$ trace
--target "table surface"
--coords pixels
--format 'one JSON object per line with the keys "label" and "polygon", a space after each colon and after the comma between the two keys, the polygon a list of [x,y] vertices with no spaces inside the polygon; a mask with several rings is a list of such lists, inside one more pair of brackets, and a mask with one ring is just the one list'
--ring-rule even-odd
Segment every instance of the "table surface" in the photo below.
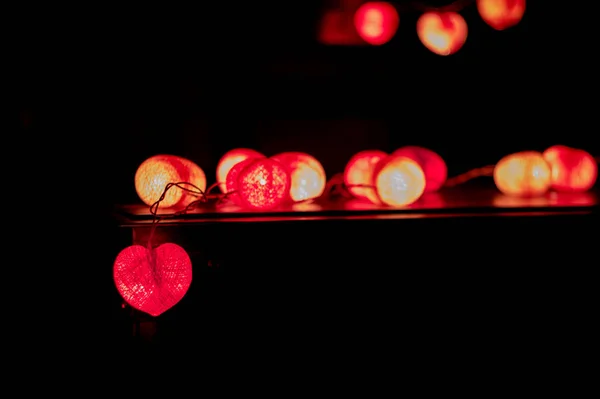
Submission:
{"label": "table surface", "polygon": [[[529,198],[510,197],[502,194],[494,187],[467,186],[442,189],[436,193],[425,194],[419,201],[407,207],[400,209],[371,204],[351,199],[339,198],[332,200],[321,200],[295,204],[289,207],[267,212],[259,212],[247,211],[228,203],[216,203],[200,204],[179,215],[175,209],[158,209],[157,215],[161,216],[161,223],[243,222],[343,219],[389,219],[482,216],[534,216],[597,213],[600,209],[600,190],[596,188],[591,191],[580,193],[568,193],[550,192],[541,197]],[[150,211],[150,207],[142,203],[119,205],[115,206],[115,215],[121,226],[151,224],[155,217]]]}

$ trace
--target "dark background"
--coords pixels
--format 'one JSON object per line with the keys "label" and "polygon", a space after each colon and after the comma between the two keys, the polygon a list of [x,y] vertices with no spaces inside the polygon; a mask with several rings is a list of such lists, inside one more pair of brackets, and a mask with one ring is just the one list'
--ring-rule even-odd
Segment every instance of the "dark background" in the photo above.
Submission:
{"label": "dark background", "polygon": [[[346,161],[357,151],[373,147],[389,151],[406,144],[422,145],[438,152],[448,161],[450,175],[494,162],[511,152],[529,149],[541,150],[558,143],[583,148],[597,156],[600,148],[594,141],[597,68],[593,51],[596,40],[581,3],[557,7],[530,0],[523,22],[511,29],[497,33],[482,22],[473,4],[462,12],[470,29],[466,44],[455,56],[438,57],[421,46],[415,32],[416,12],[401,14],[400,27],[393,41],[382,47],[329,48],[316,43],[316,29],[324,3],[296,1],[273,2],[218,3],[194,8],[88,9],[70,10],[27,8],[15,11],[13,78],[18,115],[15,131],[33,165],[27,175],[41,178],[29,205],[33,224],[42,259],[35,264],[40,286],[56,275],[71,288],[58,291],[60,298],[51,310],[52,318],[62,313],[73,323],[91,322],[97,331],[111,330],[110,321],[119,300],[110,281],[110,265],[123,244],[117,240],[110,212],[114,204],[137,202],[132,179],[139,163],[156,153],[173,153],[197,161],[212,182],[218,158],[229,149],[242,146],[254,148],[268,155],[287,150],[309,151],[323,163],[329,175],[342,171]],[[67,336],[86,340],[80,330],[69,329]],[[54,266],[73,263],[74,270]]]}

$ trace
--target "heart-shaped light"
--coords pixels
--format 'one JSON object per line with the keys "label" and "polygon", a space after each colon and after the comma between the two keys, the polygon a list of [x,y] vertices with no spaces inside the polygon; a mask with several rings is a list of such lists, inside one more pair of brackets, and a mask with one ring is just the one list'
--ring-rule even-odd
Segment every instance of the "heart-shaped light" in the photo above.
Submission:
{"label": "heart-shaped light", "polygon": [[437,12],[432,11],[424,13],[420,16],[417,22],[417,34],[424,46],[432,52],[439,55],[446,56],[456,53],[463,46],[467,39],[468,29],[467,23],[461,15],[455,12]]}
{"label": "heart-shaped light", "polygon": [[134,308],[154,316],[158,316],[171,308],[181,300],[187,292],[192,280],[192,265],[188,254],[181,246],[171,243],[165,243],[152,250],[140,245],[133,245],[124,249],[118,254],[113,267],[113,277],[118,291],[124,300]]}

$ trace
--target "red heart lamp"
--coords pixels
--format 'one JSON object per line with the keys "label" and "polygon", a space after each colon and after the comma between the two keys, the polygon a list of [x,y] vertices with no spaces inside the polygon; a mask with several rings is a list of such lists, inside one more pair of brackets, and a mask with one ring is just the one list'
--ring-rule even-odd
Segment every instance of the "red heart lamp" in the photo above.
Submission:
{"label": "red heart lamp", "polygon": [[171,243],[165,243],[152,250],[140,245],[133,245],[125,248],[118,254],[113,267],[113,276],[118,292],[127,303],[134,308],[154,316],[158,316],[171,308],[179,302],[187,292],[192,280],[192,268],[191,261],[186,251],[178,245]]}

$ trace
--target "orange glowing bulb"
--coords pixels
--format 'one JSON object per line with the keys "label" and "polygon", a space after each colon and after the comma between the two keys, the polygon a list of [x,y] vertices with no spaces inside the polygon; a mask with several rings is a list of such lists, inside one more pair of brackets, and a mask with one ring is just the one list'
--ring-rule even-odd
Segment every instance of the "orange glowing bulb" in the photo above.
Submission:
{"label": "orange glowing bulb", "polygon": [[[172,183],[190,183],[194,185],[202,191],[206,191],[206,177],[204,172],[200,167],[190,160],[178,156],[170,155],[157,155],[147,159],[141,163],[136,172],[134,177],[136,191],[140,199],[147,205],[151,206],[160,198],[164,191],[167,184]],[[166,193],[164,198],[160,203],[160,207],[166,208],[173,207],[184,207],[193,201],[198,199],[198,196],[177,187],[172,187]]]}
{"label": "orange glowing bulb", "polygon": [[423,195],[426,184],[426,180],[424,172],[417,162],[407,157],[391,155],[380,161],[377,165],[374,172],[374,184],[378,198],[383,204],[394,207],[402,207],[407,206],[415,202]]}
{"label": "orange glowing bulb", "polygon": [[281,163],[286,169],[291,179],[291,183],[289,193],[289,199],[294,202],[303,201],[319,197],[324,192],[327,181],[325,170],[319,161],[311,155],[300,152],[283,152],[270,158]]}
{"label": "orange glowing bulb", "polygon": [[366,42],[372,45],[381,45],[390,41],[397,31],[399,24],[399,16],[395,7],[391,4],[387,2],[367,2],[360,7],[356,12],[354,18],[354,22],[356,30],[360,37]]}
{"label": "orange glowing bulb", "polygon": [[227,175],[234,165],[249,158],[259,158],[264,157],[264,155],[252,149],[244,148],[236,148],[227,152],[222,156],[217,165],[216,174],[217,183],[219,183],[219,187],[222,193],[227,192],[226,183]]}
{"label": "orange glowing bulb", "polygon": [[504,194],[516,196],[537,196],[545,194],[549,189],[551,185],[551,170],[549,165],[544,158],[541,153],[534,151],[526,151],[509,155],[501,159],[496,165],[493,172],[493,178],[497,188]]}
{"label": "orange glowing bulb", "polygon": [[497,30],[503,30],[518,24],[523,18],[526,8],[526,0],[477,0],[477,8],[481,17],[488,25]]}
{"label": "orange glowing bulb", "polygon": [[375,204],[380,202],[377,196],[374,186],[372,186],[374,170],[379,161],[388,156],[388,154],[379,150],[366,150],[357,153],[350,159],[345,168],[344,173],[344,183],[350,192],[355,198],[363,200],[365,199]]}
{"label": "orange glowing bulb", "polygon": [[563,191],[582,192],[591,189],[595,184],[598,174],[598,166],[593,156],[586,151],[565,146],[559,145],[555,145],[544,151],[543,156],[550,166],[552,174],[552,188],[558,191]]}
{"label": "orange glowing bulb", "polygon": [[445,56],[453,54],[460,50],[466,41],[468,32],[467,24],[463,17],[459,14],[454,12],[426,12],[420,16],[417,22],[417,33],[420,40],[427,49],[436,54]]}
{"label": "orange glowing bulb", "polygon": [[393,152],[392,155],[398,155],[407,157],[414,160],[420,165],[424,172],[426,177],[426,186],[425,191],[426,193],[438,191],[447,180],[447,165],[441,156],[435,152],[426,148],[415,146],[405,146]]}

